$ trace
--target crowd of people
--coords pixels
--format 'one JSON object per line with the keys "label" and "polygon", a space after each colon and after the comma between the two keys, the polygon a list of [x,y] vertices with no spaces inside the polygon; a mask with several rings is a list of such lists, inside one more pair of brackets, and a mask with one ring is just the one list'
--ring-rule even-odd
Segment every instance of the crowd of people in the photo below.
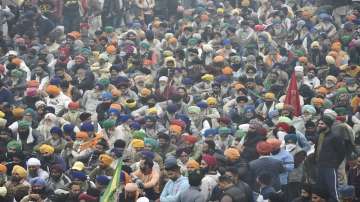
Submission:
{"label": "crowd of people", "polygon": [[0,0],[0,202],[114,202],[266,202],[360,202],[360,4],[349,0],[122,0]]}

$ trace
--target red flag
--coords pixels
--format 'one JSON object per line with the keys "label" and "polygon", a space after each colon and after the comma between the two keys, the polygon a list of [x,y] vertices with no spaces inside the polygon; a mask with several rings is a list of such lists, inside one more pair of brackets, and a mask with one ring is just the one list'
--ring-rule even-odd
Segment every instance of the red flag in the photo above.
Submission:
{"label": "red flag", "polygon": [[300,116],[301,114],[300,99],[299,92],[297,87],[297,83],[295,73],[292,73],[290,82],[285,99],[285,101],[284,103],[293,107],[294,109],[294,115],[296,116]]}

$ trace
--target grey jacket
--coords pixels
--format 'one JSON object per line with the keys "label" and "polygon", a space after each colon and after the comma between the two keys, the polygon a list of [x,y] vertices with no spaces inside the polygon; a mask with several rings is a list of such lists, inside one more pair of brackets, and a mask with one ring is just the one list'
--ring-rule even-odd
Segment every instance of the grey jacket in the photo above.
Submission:
{"label": "grey jacket", "polygon": [[204,197],[201,193],[201,191],[199,187],[194,187],[192,186],[188,188],[188,190],[182,192],[177,200],[177,202],[204,202],[206,201]]}

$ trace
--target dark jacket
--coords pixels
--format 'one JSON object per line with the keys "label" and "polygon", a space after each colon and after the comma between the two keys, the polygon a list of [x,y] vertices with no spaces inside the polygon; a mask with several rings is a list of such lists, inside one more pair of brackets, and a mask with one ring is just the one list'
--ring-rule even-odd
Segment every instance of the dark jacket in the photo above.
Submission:
{"label": "dark jacket", "polygon": [[249,163],[249,170],[251,171],[252,179],[252,184],[251,184],[253,191],[256,187],[256,178],[262,173],[267,172],[271,174],[273,178],[272,182],[272,186],[277,190],[281,189],[280,188],[280,180],[279,175],[285,171],[281,161],[273,158],[271,157],[261,157],[258,159],[254,160]]}
{"label": "dark jacket", "polygon": [[[332,168],[333,168],[337,169],[345,157],[345,152],[346,152],[344,139],[343,134],[339,134],[334,131],[329,131],[325,136],[322,143],[321,149],[319,153],[318,162],[317,162],[319,167]],[[319,148],[318,146],[315,148]]]}
{"label": "dark jacket", "polygon": [[244,150],[241,154],[242,158],[249,162],[258,158],[259,156],[256,150],[256,146],[258,142],[265,140],[265,138],[263,135],[254,133],[256,134],[247,134],[244,144]]}

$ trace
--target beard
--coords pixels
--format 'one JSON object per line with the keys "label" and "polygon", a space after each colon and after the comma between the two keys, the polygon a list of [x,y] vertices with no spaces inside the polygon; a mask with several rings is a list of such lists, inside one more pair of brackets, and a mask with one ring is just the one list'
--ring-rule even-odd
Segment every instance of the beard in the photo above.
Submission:
{"label": "beard", "polygon": [[163,93],[165,91],[166,85],[160,85],[159,88],[160,93]]}
{"label": "beard", "polygon": [[27,139],[28,135],[29,135],[29,131],[28,130],[26,131],[19,132],[19,135],[20,139],[24,140]]}

